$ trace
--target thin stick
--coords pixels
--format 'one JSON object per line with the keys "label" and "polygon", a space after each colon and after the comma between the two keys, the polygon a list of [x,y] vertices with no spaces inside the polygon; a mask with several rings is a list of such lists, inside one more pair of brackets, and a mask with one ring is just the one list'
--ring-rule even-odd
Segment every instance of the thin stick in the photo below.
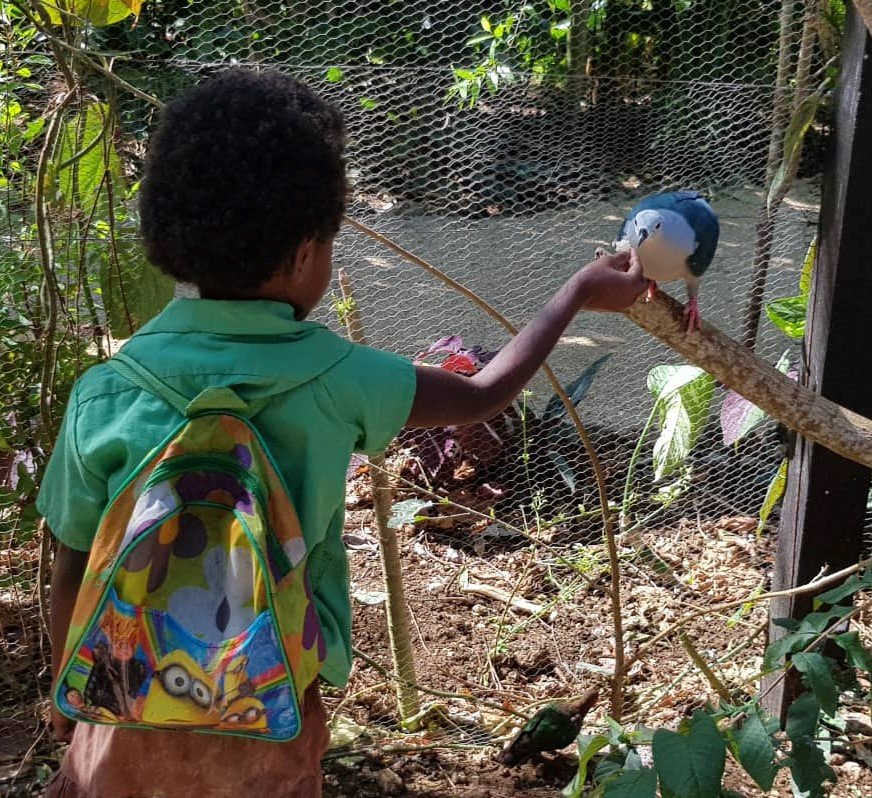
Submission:
{"label": "thin stick", "polygon": [[641,644],[634,654],[630,655],[627,660],[627,669],[659,642],[667,638],[691,621],[709,614],[721,612],[748,604],[779,598],[817,592],[823,588],[843,581],[845,577],[871,564],[872,558],[867,558],[854,565],[841,570],[831,575],[794,588],[750,596],[737,600],[733,600],[697,610],[680,619],[658,634]]}
{"label": "thin stick", "polygon": [[680,635],[680,640],[693,664],[697,667],[721,699],[727,702],[731,702],[732,698],[727,688],[701,656],[687,634],[683,632]]}
{"label": "thin stick", "polygon": [[[391,489],[383,453],[370,457],[370,461],[380,467],[369,469],[373,492],[374,513],[379,537],[381,561],[387,596],[386,603],[390,646],[395,669],[401,678],[397,683],[397,696],[400,718],[405,721],[420,712],[420,701],[416,690],[409,686],[417,680],[412,649],[402,570],[396,531],[390,527],[388,522],[391,508]],[[341,293],[346,306],[344,320],[351,340],[364,345],[366,340],[361,319],[356,307],[348,278],[341,269],[338,276]]]}
{"label": "thin stick", "polygon": [[[612,685],[611,708],[612,717],[620,723],[623,711],[624,680],[626,671],[620,595],[620,568],[618,553],[609,505],[604,472],[596,452],[572,402],[547,363],[542,364],[541,368],[555,393],[561,400],[582,442],[590,460],[597,486],[610,565],[612,615],[615,644],[615,667]],[[431,264],[402,247],[394,241],[346,215],[346,223],[390,249],[407,261],[420,267],[474,303],[512,335],[516,335],[518,330],[512,323],[478,295]]]}

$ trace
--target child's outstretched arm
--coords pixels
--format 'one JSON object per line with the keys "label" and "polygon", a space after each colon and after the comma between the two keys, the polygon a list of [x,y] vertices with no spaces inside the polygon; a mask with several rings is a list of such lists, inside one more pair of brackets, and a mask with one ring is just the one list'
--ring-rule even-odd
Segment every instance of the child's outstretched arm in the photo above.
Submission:
{"label": "child's outstretched arm", "polygon": [[476,376],[467,377],[438,368],[423,366],[416,367],[417,386],[415,397],[406,427],[425,427],[468,424],[489,419],[508,406],[545,360],[576,313],[581,309],[619,311],[629,307],[648,286],[635,251],[602,257],[574,274],[558,291],[532,321],[527,325]]}

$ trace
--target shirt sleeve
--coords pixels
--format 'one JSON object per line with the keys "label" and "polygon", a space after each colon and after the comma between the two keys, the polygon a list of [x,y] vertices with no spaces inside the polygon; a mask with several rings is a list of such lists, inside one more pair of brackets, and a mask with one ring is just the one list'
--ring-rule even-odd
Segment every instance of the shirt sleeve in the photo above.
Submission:
{"label": "shirt sleeve", "polygon": [[36,504],[37,510],[43,517],[54,535],[60,542],[73,549],[84,551],[90,550],[100,517],[107,502],[107,483],[88,469],[80,454],[77,442],[79,409],[77,386],[71,394],[57,439],[43,478]]}
{"label": "shirt sleeve", "polygon": [[392,353],[360,345],[354,345],[351,352],[338,366],[338,379],[330,380],[330,389],[339,407],[347,408],[349,418],[359,427],[359,435],[353,450],[366,454],[376,454],[384,450],[405,424],[409,416],[416,391],[415,365],[408,359]]}

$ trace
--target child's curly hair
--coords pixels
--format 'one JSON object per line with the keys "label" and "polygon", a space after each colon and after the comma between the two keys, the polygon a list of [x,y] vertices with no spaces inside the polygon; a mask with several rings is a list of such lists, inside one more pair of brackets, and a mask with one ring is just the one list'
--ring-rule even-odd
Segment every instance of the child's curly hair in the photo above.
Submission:
{"label": "child's curly hair", "polygon": [[140,196],[141,226],[150,262],[175,279],[197,285],[205,296],[249,295],[283,267],[305,239],[329,240],[338,231],[346,200],[343,120],[340,112],[295,78],[278,72],[233,68],[193,88],[166,107],[150,144]]}

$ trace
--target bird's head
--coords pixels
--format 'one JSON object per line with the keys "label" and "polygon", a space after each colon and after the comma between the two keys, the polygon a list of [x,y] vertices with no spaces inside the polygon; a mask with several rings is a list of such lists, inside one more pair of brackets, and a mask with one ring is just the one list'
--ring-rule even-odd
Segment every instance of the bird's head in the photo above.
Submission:
{"label": "bird's head", "polygon": [[632,221],[629,232],[629,238],[631,246],[638,249],[644,242],[654,239],[662,235],[663,231],[664,219],[661,213],[656,210],[643,210],[636,214]]}

